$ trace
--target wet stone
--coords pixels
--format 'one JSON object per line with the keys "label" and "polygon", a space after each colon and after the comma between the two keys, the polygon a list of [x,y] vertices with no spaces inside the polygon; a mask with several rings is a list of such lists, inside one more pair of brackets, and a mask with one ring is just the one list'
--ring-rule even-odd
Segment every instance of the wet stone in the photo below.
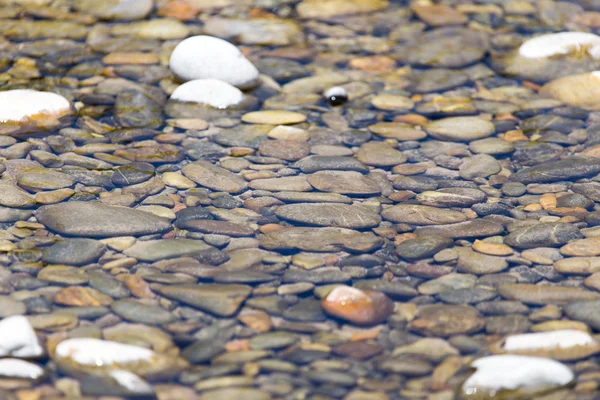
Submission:
{"label": "wet stone", "polygon": [[111,304],[111,308],[113,312],[128,321],[140,323],[157,324],[162,324],[170,322],[176,319],[175,316],[166,310],[158,306],[145,304],[137,301],[124,299],[116,301]]}
{"label": "wet stone", "polygon": [[521,170],[509,177],[512,182],[530,183],[555,182],[579,178],[597,174],[600,170],[600,160],[586,157],[571,157],[557,161],[552,161]]}
{"label": "wet stone", "polygon": [[382,221],[377,213],[368,207],[357,205],[328,204],[310,203],[299,203],[280,206],[275,210],[275,214],[280,218],[287,220],[304,224],[355,229],[364,229],[377,226]]}
{"label": "wet stone", "polygon": [[575,239],[579,239],[583,237],[579,230],[573,225],[564,223],[541,223],[515,230],[507,235],[504,241],[508,245],[512,247],[522,248],[549,247],[565,244],[571,240]]}
{"label": "wet stone", "polygon": [[476,309],[469,306],[459,305],[427,305],[420,308],[417,313],[415,320],[409,323],[409,329],[428,336],[442,337],[446,337],[459,334],[468,334],[480,331],[485,326],[485,322],[482,316]]}
{"label": "wet stone", "polygon": [[170,228],[170,224],[167,220],[145,212],[119,207],[108,206],[98,202],[71,202],[41,207],[35,214],[38,221],[53,231],[63,234],[74,236],[108,237],[115,236],[142,235],[163,232]]}
{"label": "wet stone", "polygon": [[303,173],[311,174],[320,171],[331,170],[352,171],[366,173],[369,171],[368,167],[361,162],[353,158],[348,157],[334,156],[316,155],[307,157],[296,163],[296,165]]}
{"label": "wet stone", "polygon": [[396,247],[396,253],[402,258],[411,261],[430,257],[453,244],[453,240],[448,238],[438,237],[425,237],[416,239],[406,240]]}
{"label": "wet stone", "polygon": [[164,286],[158,289],[159,293],[166,297],[214,314],[221,316],[230,316],[236,313],[238,309],[250,293],[252,287],[243,285],[209,284],[201,285],[181,286],[177,285],[171,286]]}
{"label": "wet stone", "polygon": [[49,264],[60,264],[80,266],[94,262],[103,254],[106,248],[102,242],[90,239],[65,239],[45,249],[42,255],[42,260]]}
{"label": "wet stone", "polygon": [[127,128],[157,128],[162,125],[163,119],[160,105],[155,101],[141,92],[132,90],[126,90],[118,94],[115,104],[115,117],[121,126]]}
{"label": "wet stone", "polygon": [[210,189],[232,193],[237,193],[243,191],[247,185],[245,181],[237,175],[234,174],[222,168],[215,166],[208,162],[201,161],[186,165],[182,170],[183,174],[188,178],[202,186],[206,187]]}
{"label": "wet stone", "polygon": [[362,196],[375,195],[379,194],[381,190],[379,186],[374,180],[357,172],[345,171],[320,171],[308,176],[306,180],[316,189],[325,192],[341,194]]}
{"label": "wet stone", "polygon": [[138,184],[148,180],[154,176],[155,169],[151,164],[143,162],[134,162],[129,164],[115,168],[115,171],[111,177],[112,183],[117,186],[128,186]]}

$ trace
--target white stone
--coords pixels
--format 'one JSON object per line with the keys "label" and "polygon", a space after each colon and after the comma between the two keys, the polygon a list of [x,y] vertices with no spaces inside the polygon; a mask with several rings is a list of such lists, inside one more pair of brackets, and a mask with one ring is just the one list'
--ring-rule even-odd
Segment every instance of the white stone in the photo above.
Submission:
{"label": "white stone", "polygon": [[22,122],[28,118],[40,114],[46,114],[59,117],[69,113],[71,109],[71,105],[69,101],[61,95],[50,92],[44,92],[27,89],[18,89],[0,92],[0,123],[7,122]]}
{"label": "white stone", "polygon": [[28,379],[36,380],[44,375],[44,369],[37,365],[23,360],[10,358],[5,359],[0,359],[0,376],[6,377],[10,377]]}
{"label": "white stone", "polygon": [[37,357],[43,354],[44,350],[40,345],[35,331],[26,317],[17,315],[5,318],[0,321],[0,357],[9,356],[26,358]]}
{"label": "white stone", "polygon": [[558,348],[567,348],[575,346],[583,346],[593,344],[594,340],[588,333],[576,330],[560,330],[553,331],[513,335],[506,338],[503,348],[506,351],[532,350]]}
{"label": "white stone", "polygon": [[108,373],[121,387],[125,388],[131,392],[138,393],[152,393],[152,389],[150,385],[145,381],[134,373],[124,370],[113,370]]}
{"label": "white stone", "polygon": [[542,58],[556,55],[567,54],[575,50],[580,50],[583,46],[587,46],[587,52],[595,59],[600,58],[600,36],[591,33],[577,32],[563,32],[561,33],[545,34],[528,40],[521,45],[519,49],[519,53],[522,57],[529,58]]}
{"label": "white stone", "polygon": [[103,366],[115,363],[122,364],[132,363],[143,360],[146,361],[151,359],[155,353],[151,350],[141,347],[92,338],[73,338],[60,342],[56,348],[56,355],[62,358],[69,358],[75,362],[84,365]]}
{"label": "white stone", "polygon": [[247,87],[258,78],[259,73],[255,66],[240,52],[238,48],[225,40],[209,36],[201,35],[188,38],[179,43],[173,51],[170,58],[170,67],[173,73],[185,81],[208,78],[221,80],[238,87]]}
{"label": "white stone", "polygon": [[223,81],[215,79],[197,79],[185,83],[175,89],[170,98],[182,102],[192,102],[202,104],[206,104],[216,108],[223,109],[238,104],[243,101],[244,95],[239,89]]}
{"label": "white stone", "polygon": [[338,86],[334,86],[326,91],[324,96],[327,98],[334,97],[332,96],[339,97],[346,97],[348,96],[346,90],[342,87]]}
{"label": "white stone", "polygon": [[326,301],[333,302],[338,302],[342,305],[353,302],[361,301],[365,301],[370,302],[371,300],[369,296],[361,290],[353,287],[347,286],[338,286],[331,291],[326,297]]}
{"label": "white stone", "polygon": [[463,394],[472,395],[479,392],[488,392],[495,393],[501,390],[512,390],[521,389],[526,391],[563,386],[571,382],[574,377],[573,372],[565,365],[557,361],[545,358],[513,355],[497,355],[478,359],[470,365],[477,369],[464,383],[462,387]]}

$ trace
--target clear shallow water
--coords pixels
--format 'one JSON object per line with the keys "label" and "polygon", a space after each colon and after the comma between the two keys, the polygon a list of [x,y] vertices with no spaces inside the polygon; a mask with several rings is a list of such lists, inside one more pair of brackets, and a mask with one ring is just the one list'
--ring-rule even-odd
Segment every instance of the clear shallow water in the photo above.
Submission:
{"label": "clear shallow water", "polygon": [[[0,60],[2,89],[30,88],[57,92],[71,100],[77,112],[43,134],[0,136],[4,182],[0,197],[2,228],[2,316],[27,315],[48,354],[32,362],[47,369],[40,381],[5,379],[0,382],[7,399],[114,395],[123,398],[196,399],[229,398],[270,399],[453,399],[471,370],[470,362],[498,351],[496,343],[507,335],[561,329],[597,331],[597,233],[597,112],[567,105],[537,92],[543,84],[558,77],[596,70],[595,61],[584,53],[532,62],[514,57],[518,45],[535,33],[596,30],[594,4],[505,2],[454,4],[429,9],[400,2],[270,2],[158,2],[147,17],[142,2],[128,6],[126,18],[140,16],[136,22],[116,20],[92,3],[54,1],[44,6],[0,3]],[[235,109],[217,110],[166,100],[178,85],[168,69],[169,54],[181,39],[201,33],[232,40],[263,74],[260,84],[244,93],[255,100]],[[129,387],[109,373],[114,367],[80,368],[54,354],[57,342],[76,337],[92,337],[153,349],[161,362],[120,366],[143,377],[151,386]],[[595,398],[596,350],[559,357],[576,375],[576,384],[543,398]],[[342,86],[349,94],[349,102],[333,108],[321,95],[332,86]],[[328,297],[335,284],[359,288]],[[496,398],[519,398],[523,393],[507,392]]]}

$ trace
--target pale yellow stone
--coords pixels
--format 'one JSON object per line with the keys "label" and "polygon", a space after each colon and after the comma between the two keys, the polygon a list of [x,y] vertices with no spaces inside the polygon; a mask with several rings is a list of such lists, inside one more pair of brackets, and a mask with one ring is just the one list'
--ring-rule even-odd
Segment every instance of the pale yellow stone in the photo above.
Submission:
{"label": "pale yellow stone", "polygon": [[204,120],[197,118],[191,118],[185,119],[171,119],[165,120],[169,126],[173,126],[179,128],[189,130],[197,130],[201,131],[208,128],[208,123]]}
{"label": "pale yellow stone", "polygon": [[105,270],[122,269],[128,269],[137,264],[137,260],[138,259],[126,257],[128,258],[123,258],[111,261],[104,264],[103,264],[102,268]]}
{"label": "pale yellow stone", "polygon": [[165,172],[160,176],[165,185],[177,188],[178,189],[188,189],[193,188],[197,185],[195,183],[186,177],[179,173],[175,172]]}
{"label": "pale yellow stone", "polygon": [[375,107],[382,110],[409,110],[413,108],[414,102],[409,98],[405,96],[388,94],[383,94],[375,97],[371,100],[371,104]]}
{"label": "pale yellow stone", "polygon": [[484,254],[501,256],[505,256],[513,254],[513,249],[507,245],[499,243],[490,243],[478,240],[476,240],[472,246],[473,250]]}
{"label": "pale yellow stone", "polygon": [[35,194],[35,199],[37,203],[42,204],[53,204],[61,202],[70,197],[76,192],[73,189],[66,188],[60,189],[52,191],[43,192],[39,192]]}
{"label": "pale yellow stone", "polygon": [[303,114],[295,112],[279,110],[266,110],[262,111],[251,112],[242,116],[242,121],[247,123],[258,124],[283,125],[294,124],[304,122],[307,117]]}
{"label": "pale yellow stone", "polygon": [[14,250],[17,248],[16,244],[13,243],[7,240],[0,240],[0,252],[9,252]]}
{"label": "pale yellow stone", "polygon": [[585,332],[590,332],[589,327],[584,323],[579,321],[563,320],[555,320],[551,321],[548,321],[533,325],[531,329],[532,332],[542,332],[562,330],[577,330]]}
{"label": "pale yellow stone", "polygon": [[268,133],[268,137],[279,140],[283,140],[304,141],[302,142],[308,141],[310,136],[306,130],[282,125],[279,125],[274,128]]}
{"label": "pale yellow stone", "polygon": [[134,245],[136,241],[136,238],[131,236],[125,236],[121,237],[117,237],[109,238],[101,240],[105,245],[114,250],[118,251],[122,251]]}
{"label": "pale yellow stone", "polygon": [[170,209],[162,206],[154,205],[144,205],[136,208],[138,210],[148,212],[160,217],[166,218],[170,220],[176,220],[176,214]]}

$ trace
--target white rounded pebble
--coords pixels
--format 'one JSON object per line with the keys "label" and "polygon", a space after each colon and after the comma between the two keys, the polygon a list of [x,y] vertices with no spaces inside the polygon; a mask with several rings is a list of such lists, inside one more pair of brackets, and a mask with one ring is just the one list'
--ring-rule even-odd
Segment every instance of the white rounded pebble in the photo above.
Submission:
{"label": "white rounded pebble", "polygon": [[574,377],[573,372],[565,365],[557,361],[545,358],[513,355],[496,355],[475,360],[470,366],[477,369],[464,383],[462,387],[463,394],[472,395],[479,392],[488,392],[495,393],[501,390],[514,390],[518,389],[529,390],[558,387],[570,383]]}
{"label": "white rounded pebble", "polygon": [[49,116],[59,117],[70,112],[71,108],[70,102],[65,98],[59,94],[26,89],[19,89],[0,92],[0,123],[7,122],[21,122],[32,116],[36,116],[40,114],[46,114]]}
{"label": "white rounded pebble", "polygon": [[5,359],[0,359],[0,376],[7,377],[30,379],[34,380],[39,378],[44,375],[44,369],[37,365],[23,360],[8,358]]}
{"label": "white rounded pebble", "polygon": [[124,370],[113,370],[108,373],[118,384],[130,391],[136,393],[151,393],[152,389],[150,385],[145,381],[134,373]]}
{"label": "white rounded pebble", "polygon": [[169,64],[172,72],[180,78],[186,81],[197,79],[218,79],[235,86],[245,88],[258,78],[259,73],[255,66],[242,54],[236,46],[224,40],[209,36],[200,35],[191,37],[184,40],[176,46],[171,55]]}
{"label": "white rounded pebble", "polygon": [[545,34],[528,40],[521,45],[519,49],[519,55],[526,58],[542,58],[556,55],[567,54],[573,51],[579,51],[583,46],[587,47],[587,51],[592,58],[596,59],[600,58],[600,36],[591,33],[577,32],[563,32],[561,33]]}
{"label": "white rounded pebble", "polygon": [[85,365],[92,365],[97,366],[110,365],[114,363],[122,364],[131,363],[142,360],[149,360],[154,356],[154,352],[146,348],[109,341],[92,338],[73,338],[60,342],[56,348],[56,355],[65,358],[71,358],[74,362]]}
{"label": "white rounded pebble", "polygon": [[40,345],[36,334],[33,328],[27,318],[23,316],[18,315],[5,318],[0,321],[0,357],[9,356],[26,358],[33,357],[37,357],[43,354],[44,350]]}
{"label": "white rounded pebble", "polygon": [[243,101],[244,95],[240,90],[226,82],[215,79],[197,79],[185,83],[175,89],[170,98],[182,102],[192,102],[202,104],[207,104],[216,108],[223,109],[238,104]]}
{"label": "white rounded pebble", "polygon": [[333,96],[340,96],[347,97],[347,93],[345,89],[341,87],[337,86],[334,86],[326,91],[325,94],[325,98],[329,98]]}
{"label": "white rounded pebble", "polygon": [[577,346],[583,346],[593,344],[594,340],[588,333],[576,330],[559,330],[554,331],[531,333],[510,336],[506,338],[503,348],[506,351],[532,350],[558,348],[567,348]]}

